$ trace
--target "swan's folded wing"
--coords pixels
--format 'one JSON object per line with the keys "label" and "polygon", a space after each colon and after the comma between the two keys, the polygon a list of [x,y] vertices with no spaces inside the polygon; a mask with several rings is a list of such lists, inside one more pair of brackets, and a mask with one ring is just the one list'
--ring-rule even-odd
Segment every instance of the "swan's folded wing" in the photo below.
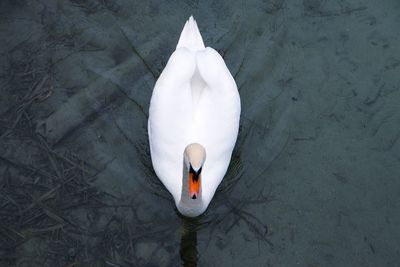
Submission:
{"label": "swan's folded wing", "polygon": [[150,104],[148,129],[150,136],[150,143],[153,165],[157,175],[170,192],[176,197],[180,196],[180,187],[182,180],[182,160],[184,148],[188,141],[187,134],[189,124],[191,116],[191,102],[190,81],[195,69],[195,58],[194,53],[185,48],[178,48],[171,56],[165,68],[158,79],[154,88]]}
{"label": "swan's folded wing", "polygon": [[153,93],[159,90],[172,90],[176,89],[183,84],[190,82],[191,77],[192,77],[196,67],[195,56],[194,52],[191,51],[186,48],[178,48],[170,57],[167,64],[164,69],[157,81]]}
{"label": "swan's folded wing", "polygon": [[207,186],[203,192],[203,200],[208,204],[211,200],[216,190],[227,170],[238,133],[240,114],[240,99],[236,84],[224,61],[217,51],[211,48],[196,52],[196,59],[197,67],[201,77],[207,85],[198,104],[199,112],[196,118],[196,122],[193,127],[196,134],[196,141],[204,146],[207,152],[207,158],[205,166],[203,168],[203,180],[202,184]]}
{"label": "swan's folded wing", "polygon": [[235,82],[224,61],[218,52],[212,48],[208,47],[204,50],[196,52],[196,58],[197,66],[199,70],[201,76],[210,88],[219,90],[228,91],[232,91],[237,92],[237,87]]}
{"label": "swan's folded wing", "polygon": [[179,140],[180,135],[174,137],[174,132],[180,130],[180,128],[188,126],[184,122],[190,123],[183,120],[191,109],[190,103],[191,97],[190,82],[196,67],[195,64],[195,57],[194,53],[185,48],[178,48],[171,56],[167,64],[156,83],[153,92],[150,105],[149,117],[153,132],[152,133],[157,135],[159,134],[166,138],[170,136],[174,138],[168,142]]}
{"label": "swan's folded wing", "polygon": [[200,75],[206,84],[206,89],[204,90],[203,97],[199,103],[198,123],[198,131],[201,135],[203,139],[218,143],[222,152],[227,146],[227,150],[232,150],[236,139],[241,109],[240,104],[240,98],[236,84],[224,61],[217,51],[208,47],[205,49],[196,53],[196,62]]}

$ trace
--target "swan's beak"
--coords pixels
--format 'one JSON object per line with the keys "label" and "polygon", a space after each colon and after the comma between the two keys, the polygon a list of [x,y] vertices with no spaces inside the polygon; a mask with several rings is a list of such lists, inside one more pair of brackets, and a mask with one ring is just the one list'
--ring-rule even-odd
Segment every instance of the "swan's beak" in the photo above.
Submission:
{"label": "swan's beak", "polygon": [[189,197],[192,199],[196,199],[198,198],[200,193],[201,173],[201,167],[198,171],[194,171],[194,170],[190,165],[189,176]]}

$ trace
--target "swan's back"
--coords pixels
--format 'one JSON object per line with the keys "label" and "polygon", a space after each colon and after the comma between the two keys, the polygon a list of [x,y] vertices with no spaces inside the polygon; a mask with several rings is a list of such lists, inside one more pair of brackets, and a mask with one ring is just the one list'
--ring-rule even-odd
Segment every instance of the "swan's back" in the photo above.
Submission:
{"label": "swan's back", "polygon": [[208,205],[218,186],[226,172],[236,140],[239,126],[240,108],[240,99],[235,82],[221,57],[214,49],[205,47],[196,23],[192,16],[186,23],[179,40],[176,51],[172,54],[166,66],[155,85],[150,105],[148,128],[153,166],[157,175],[174,197],[176,202],[179,201],[182,184],[183,152],[186,146],[191,143],[198,143],[203,145],[207,153],[207,159],[203,167],[202,176],[202,184],[203,200]]}

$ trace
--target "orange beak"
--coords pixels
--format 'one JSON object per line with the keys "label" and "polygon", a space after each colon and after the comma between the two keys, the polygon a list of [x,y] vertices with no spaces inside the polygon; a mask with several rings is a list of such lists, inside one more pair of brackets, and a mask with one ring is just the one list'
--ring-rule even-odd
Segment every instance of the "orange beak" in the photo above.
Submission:
{"label": "orange beak", "polygon": [[192,199],[196,199],[199,197],[200,191],[201,176],[202,175],[191,172],[189,172],[189,197]]}

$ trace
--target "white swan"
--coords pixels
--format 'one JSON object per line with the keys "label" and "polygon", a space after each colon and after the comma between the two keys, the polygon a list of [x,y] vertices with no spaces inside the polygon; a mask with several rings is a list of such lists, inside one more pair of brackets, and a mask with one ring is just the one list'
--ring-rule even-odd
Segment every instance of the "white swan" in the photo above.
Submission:
{"label": "white swan", "polygon": [[206,210],[218,186],[226,173],[237,137],[241,107],[239,94],[234,80],[219,53],[210,47],[205,48],[202,38],[195,21],[191,15],[183,28],[177,47],[157,81],[154,88],[150,104],[148,126],[148,130],[152,162],[155,172],[159,178],[173,196],[178,210],[183,216],[194,217],[200,215]]}

